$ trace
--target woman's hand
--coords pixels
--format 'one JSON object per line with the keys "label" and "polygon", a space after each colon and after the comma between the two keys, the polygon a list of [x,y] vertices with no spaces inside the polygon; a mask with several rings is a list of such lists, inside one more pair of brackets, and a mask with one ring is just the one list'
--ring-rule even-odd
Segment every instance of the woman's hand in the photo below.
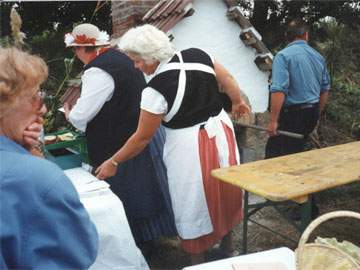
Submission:
{"label": "woman's hand", "polygon": [[23,137],[24,147],[29,150],[30,150],[35,147],[39,146],[40,142],[39,140],[40,138],[43,125],[42,124],[43,121],[42,118],[39,118],[38,121],[34,122],[27,127],[24,131],[23,133]]}
{"label": "woman's hand", "polygon": [[104,180],[115,175],[117,171],[117,166],[116,166],[112,163],[110,159],[109,159],[105,161],[96,169],[95,173],[97,178],[101,180]]}
{"label": "woman's hand", "polygon": [[235,120],[246,115],[250,113],[251,111],[250,107],[242,100],[241,101],[237,103],[233,103],[232,106],[232,116]]}

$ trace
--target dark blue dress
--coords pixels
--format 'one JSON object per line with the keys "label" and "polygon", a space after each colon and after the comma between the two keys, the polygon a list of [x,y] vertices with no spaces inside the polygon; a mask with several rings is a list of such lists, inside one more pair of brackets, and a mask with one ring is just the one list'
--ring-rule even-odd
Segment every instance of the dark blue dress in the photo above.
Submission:
{"label": "dark blue dress", "polygon": [[150,143],[139,155],[119,166],[117,174],[113,177],[107,180],[110,185],[113,192],[120,198],[123,203],[125,210],[135,241],[138,243],[156,239],[163,235],[169,236],[177,234],[171,204],[168,187],[166,168],[162,158],[163,147],[165,139],[165,132],[161,126]]}

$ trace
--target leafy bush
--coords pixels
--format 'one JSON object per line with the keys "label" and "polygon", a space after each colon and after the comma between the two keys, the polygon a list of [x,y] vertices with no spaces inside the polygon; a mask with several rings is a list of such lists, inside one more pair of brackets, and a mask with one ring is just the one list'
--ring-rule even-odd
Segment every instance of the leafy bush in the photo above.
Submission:
{"label": "leafy bush", "polygon": [[[72,29],[74,25],[85,22],[92,22],[98,25],[102,29],[111,30],[110,2],[106,1],[86,1],[82,2],[50,1],[45,2],[24,2],[16,4],[6,1],[0,10],[1,28],[0,46],[21,46],[22,48],[40,56],[45,60],[49,68],[49,75],[48,79],[43,87],[48,95],[47,101],[48,113],[45,120],[44,126],[46,132],[52,132],[63,126],[71,126],[65,119],[62,113],[57,110],[60,106],[60,98],[66,89],[67,82],[70,78],[74,78],[82,70],[82,64],[76,60],[71,50],[65,48],[64,41],[64,34]],[[14,24],[16,24],[17,34],[27,33],[27,38],[23,40],[25,43],[17,44],[14,35]],[[13,17],[9,15],[14,13],[14,9],[18,11]]]}
{"label": "leafy bush", "polygon": [[45,119],[44,125],[46,133],[55,131],[60,127],[66,126],[71,127],[65,120],[63,113],[57,110],[61,107],[60,98],[62,96],[66,89],[68,79],[75,77],[80,72],[81,68],[80,62],[76,60],[71,50],[65,48],[63,40],[63,33],[54,30],[54,31],[45,30],[39,34],[33,36],[27,40],[26,47],[34,53],[40,55],[46,62],[49,68],[49,75],[48,79],[43,87],[48,95],[46,103],[47,104],[48,112]]}
{"label": "leafy bush", "polygon": [[338,127],[342,129],[351,136],[357,136],[360,129],[360,84],[349,82],[336,78],[333,82],[333,86],[331,91],[328,105],[326,109],[326,115],[327,119],[332,121],[336,123]]}
{"label": "leafy bush", "polygon": [[355,137],[359,137],[360,127],[360,68],[359,64],[360,60],[360,50],[358,44],[360,44],[360,27],[341,24],[333,20],[318,23],[317,27],[318,33],[321,33],[315,43],[318,50],[325,56],[332,79],[332,87],[329,98],[328,105],[325,112],[326,119],[331,121],[348,136]]}

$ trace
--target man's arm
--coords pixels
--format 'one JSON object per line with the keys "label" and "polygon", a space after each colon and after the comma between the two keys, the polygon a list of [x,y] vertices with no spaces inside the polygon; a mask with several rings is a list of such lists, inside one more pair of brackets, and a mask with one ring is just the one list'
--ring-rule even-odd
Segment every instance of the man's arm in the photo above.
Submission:
{"label": "man's arm", "polygon": [[329,93],[328,89],[327,91],[321,91],[320,96],[319,103],[319,107],[320,113],[323,111],[327,102],[328,97]]}
{"label": "man's arm", "polygon": [[323,111],[327,102],[328,97],[331,86],[331,81],[329,73],[327,69],[325,59],[324,60],[324,69],[323,69],[321,87],[319,102],[319,107],[320,113]]}
{"label": "man's arm", "polygon": [[278,123],[281,109],[284,103],[288,88],[290,83],[289,72],[287,68],[287,61],[285,57],[280,53],[275,56],[272,69],[272,81],[270,89],[270,120],[268,126],[268,133],[271,137],[277,135]]}
{"label": "man's arm", "polygon": [[278,121],[281,109],[283,105],[285,98],[285,94],[282,92],[274,92],[272,93],[271,94],[270,113],[270,121],[268,125],[268,135],[273,136],[277,135]]}

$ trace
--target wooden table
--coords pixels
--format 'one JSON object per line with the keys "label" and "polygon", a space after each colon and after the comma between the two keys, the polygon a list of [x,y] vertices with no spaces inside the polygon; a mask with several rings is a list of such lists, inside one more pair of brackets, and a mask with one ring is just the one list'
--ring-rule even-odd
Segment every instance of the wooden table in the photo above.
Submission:
{"label": "wooden table", "polygon": [[216,169],[212,171],[212,175],[220,180],[237,186],[245,190],[244,203],[243,249],[243,253],[247,251],[247,226],[249,215],[249,208],[254,206],[259,208],[270,204],[266,203],[253,205],[248,205],[248,192],[261,196],[267,199],[271,202],[282,202],[291,200],[301,204],[301,218],[300,231],[304,230],[311,220],[311,201],[308,197],[317,192],[360,180],[360,141],[345,144],[293,154],[285,156],[253,162],[226,168]]}

